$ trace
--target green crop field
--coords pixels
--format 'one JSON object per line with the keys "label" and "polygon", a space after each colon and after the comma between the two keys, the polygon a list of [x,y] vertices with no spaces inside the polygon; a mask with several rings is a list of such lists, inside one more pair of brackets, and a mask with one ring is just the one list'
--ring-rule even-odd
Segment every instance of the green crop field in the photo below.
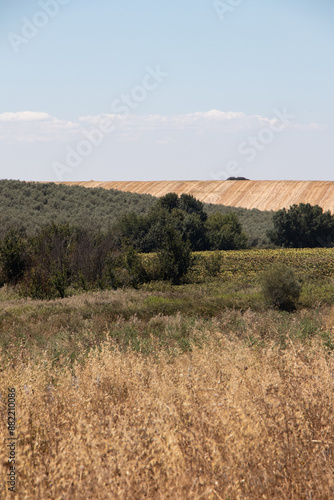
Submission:
{"label": "green crop field", "polygon": [[276,262],[282,262],[292,267],[299,273],[308,277],[321,278],[334,277],[334,248],[316,248],[314,249],[258,249],[218,252],[199,252],[195,254],[195,265],[192,272],[193,276],[204,277],[212,270],[216,275],[225,279],[235,277],[255,277],[266,268]]}

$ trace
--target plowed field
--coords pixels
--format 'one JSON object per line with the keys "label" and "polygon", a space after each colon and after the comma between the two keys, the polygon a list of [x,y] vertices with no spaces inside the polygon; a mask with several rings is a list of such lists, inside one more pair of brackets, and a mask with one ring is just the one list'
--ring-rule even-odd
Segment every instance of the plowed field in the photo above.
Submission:
{"label": "plowed field", "polygon": [[116,181],[108,182],[88,181],[86,182],[63,182],[68,185],[80,185],[86,187],[101,187],[107,189],[115,189],[134,193],[149,194],[158,197],[170,192],[191,194],[201,201],[208,203],[262,210],[276,210],[296,204],[303,203],[310,203],[314,205],[319,205],[325,210],[329,210],[334,214],[334,181],[150,181],[146,182],[142,181]]}

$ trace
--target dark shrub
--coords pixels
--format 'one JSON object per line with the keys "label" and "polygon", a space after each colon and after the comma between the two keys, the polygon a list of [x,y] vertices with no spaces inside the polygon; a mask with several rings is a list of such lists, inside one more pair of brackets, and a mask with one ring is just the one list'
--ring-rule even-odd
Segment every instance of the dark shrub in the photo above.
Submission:
{"label": "dark shrub", "polygon": [[27,263],[27,247],[26,243],[20,235],[20,234],[12,230],[5,237],[0,246],[0,260],[3,282],[10,284],[15,284],[22,276],[25,270]]}
{"label": "dark shrub", "polygon": [[206,226],[208,230],[208,236],[210,249],[215,250],[223,250],[244,249],[248,247],[247,235],[243,232],[242,227],[235,212],[224,215],[218,212],[211,214],[206,222]]}
{"label": "dark shrub", "polygon": [[320,247],[333,247],[334,243],[334,218],[329,211],[324,212],[320,206],[300,203],[302,204],[291,206],[287,211],[285,208],[276,212],[273,217],[274,228],[267,233],[271,241],[276,245],[293,248]]}
{"label": "dark shrub", "polygon": [[294,273],[293,269],[286,265],[281,263],[276,263],[264,273],[261,279],[262,291],[266,301],[270,305],[282,310],[288,311],[292,311],[296,309],[296,303],[300,297],[301,285]]}
{"label": "dark shrub", "polygon": [[162,279],[169,280],[174,284],[179,284],[181,279],[185,276],[191,264],[191,247],[189,242],[183,241],[181,234],[175,230],[172,226],[166,226],[164,233],[162,246],[158,254],[161,270]]}
{"label": "dark shrub", "polygon": [[121,287],[131,286],[135,287],[150,280],[147,272],[143,265],[140,255],[131,246],[112,251],[107,257],[104,270],[104,285],[108,288],[110,287],[114,289]]}
{"label": "dark shrub", "polygon": [[23,296],[28,296],[34,299],[44,300],[45,299],[63,298],[66,296],[67,282],[67,276],[58,270],[54,270],[50,271],[40,266],[29,268],[25,274],[20,286],[20,291]]}

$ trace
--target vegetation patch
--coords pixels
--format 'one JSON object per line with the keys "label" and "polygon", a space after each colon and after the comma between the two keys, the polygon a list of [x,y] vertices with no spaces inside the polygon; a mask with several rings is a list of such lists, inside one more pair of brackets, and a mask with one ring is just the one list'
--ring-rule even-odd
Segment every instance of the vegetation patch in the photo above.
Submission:
{"label": "vegetation patch", "polygon": [[[14,387],[19,411],[17,448],[20,454],[17,494],[20,498],[98,498],[157,498],[157,490],[162,498],[266,498],[331,498],[333,462],[333,358],[327,345],[334,339],[330,334],[322,341],[316,327],[316,321],[326,323],[333,313],[305,317],[272,311],[262,315],[250,311],[229,313],[213,321],[188,319],[180,315],[170,317],[159,315],[144,324],[136,319],[116,323],[98,343],[93,344],[99,330],[88,330],[72,341],[69,334],[59,334],[47,348],[31,354],[27,345],[22,344],[14,361],[2,354],[0,388],[0,438],[7,439],[7,417],[5,396],[9,387]],[[4,477],[7,471],[5,461],[0,462],[0,471]],[[89,336],[92,348],[86,350]],[[2,497],[7,498],[3,485]]]}

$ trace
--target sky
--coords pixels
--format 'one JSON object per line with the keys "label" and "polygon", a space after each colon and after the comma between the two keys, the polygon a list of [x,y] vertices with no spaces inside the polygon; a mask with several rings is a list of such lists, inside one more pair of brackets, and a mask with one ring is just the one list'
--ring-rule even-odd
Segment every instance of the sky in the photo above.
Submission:
{"label": "sky", "polygon": [[231,176],[241,176],[255,180],[334,180],[334,1],[329,0],[143,0],[0,0],[0,178],[38,181],[129,180],[223,180]]}

